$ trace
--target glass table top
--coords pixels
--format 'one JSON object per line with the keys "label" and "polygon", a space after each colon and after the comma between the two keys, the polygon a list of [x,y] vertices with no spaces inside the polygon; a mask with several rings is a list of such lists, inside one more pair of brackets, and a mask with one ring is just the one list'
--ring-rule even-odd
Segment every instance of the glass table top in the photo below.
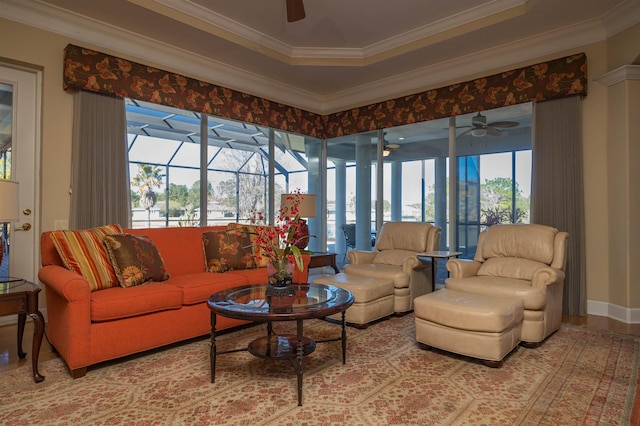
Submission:
{"label": "glass table top", "polygon": [[348,291],[335,286],[310,283],[312,284],[294,284],[295,293],[290,296],[266,296],[267,285],[248,285],[224,290],[214,293],[208,300],[209,308],[217,314],[243,319],[262,319],[269,320],[305,318],[319,317],[346,310],[353,302],[353,295]]}

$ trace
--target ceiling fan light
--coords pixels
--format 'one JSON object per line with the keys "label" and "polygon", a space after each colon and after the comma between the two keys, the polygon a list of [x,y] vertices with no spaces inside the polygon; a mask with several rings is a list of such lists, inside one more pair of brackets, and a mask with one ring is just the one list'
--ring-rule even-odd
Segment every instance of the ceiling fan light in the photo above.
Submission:
{"label": "ceiling fan light", "polygon": [[476,128],[471,130],[471,135],[475,137],[483,137],[487,135],[487,129],[485,128]]}
{"label": "ceiling fan light", "polygon": [[390,155],[390,150],[386,149],[384,149],[383,152],[383,157],[386,157]]}

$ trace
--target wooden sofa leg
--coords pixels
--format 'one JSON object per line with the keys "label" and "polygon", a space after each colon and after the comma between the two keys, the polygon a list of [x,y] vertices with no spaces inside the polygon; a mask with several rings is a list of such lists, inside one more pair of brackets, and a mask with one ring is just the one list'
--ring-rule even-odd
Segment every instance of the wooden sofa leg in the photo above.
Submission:
{"label": "wooden sofa leg", "polygon": [[484,364],[489,367],[492,368],[500,368],[502,365],[502,360],[498,361],[490,360],[483,360]]}
{"label": "wooden sofa leg", "polygon": [[74,380],[85,376],[87,372],[87,367],[82,367],[84,368],[80,368],[72,370],[71,369],[71,374]]}
{"label": "wooden sofa leg", "polygon": [[533,349],[538,348],[541,344],[541,342],[521,342],[520,344],[524,347],[526,348]]}

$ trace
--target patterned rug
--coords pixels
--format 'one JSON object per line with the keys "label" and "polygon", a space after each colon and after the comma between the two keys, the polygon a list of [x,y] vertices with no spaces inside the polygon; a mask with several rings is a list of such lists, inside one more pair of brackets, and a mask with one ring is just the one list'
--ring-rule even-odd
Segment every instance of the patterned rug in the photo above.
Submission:
{"label": "patterned rug", "polygon": [[[538,349],[519,348],[507,357],[502,368],[492,369],[475,360],[437,350],[425,351],[416,347],[413,314],[376,323],[365,330],[348,328],[347,365],[341,364],[341,346],[339,342],[319,343],[316,350],[304,359],[303,407],[297,407],[296,375],[290,362],[259,359],[246,352],[218,355],[216,384],[210,384],[209,340],[203,339],[90,368],[85,378],[73,380],[60,359],[43,362],[39,370],[47,379],[39,384],[33,383],[29,365],[0,375],[0,424],[13,425],[224,425],[456,425],[476,424],[495,425],[598,425],[629,424],[638,378],[640,339],[615,333],[597,332],[565,324]],[[263,325],[219,336],[219,350],[243,347],[254,338],[265,334]],[[305,321],[305,334],[318,340],[340,336],[340,326],[320,320]],[[275,323],[278,333],[296,333],[291,323]]]}

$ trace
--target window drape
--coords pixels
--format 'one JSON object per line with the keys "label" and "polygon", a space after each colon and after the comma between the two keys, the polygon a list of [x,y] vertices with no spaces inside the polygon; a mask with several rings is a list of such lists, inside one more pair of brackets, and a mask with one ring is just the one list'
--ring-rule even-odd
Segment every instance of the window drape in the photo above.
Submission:
{"label": "window drape", "polygon": [[131,214],[128,160],[126,115],[124,99],[81,90],[77,90],[74,94],[72,149],[71,206],[69,229],[84,229],[109,224],[119,224],[124,227],[129,227]]}
{"label": "window drape", "polygon": [[531,222],[548,225],[569,233],[566,272],[563,300],[563,313],[571,315],[586,315],[586,281],[584,239],[584,203],[583,180],[582,131],[582,100],[579,95],[550,101],[534,103],[533,114],[532,173]]}

